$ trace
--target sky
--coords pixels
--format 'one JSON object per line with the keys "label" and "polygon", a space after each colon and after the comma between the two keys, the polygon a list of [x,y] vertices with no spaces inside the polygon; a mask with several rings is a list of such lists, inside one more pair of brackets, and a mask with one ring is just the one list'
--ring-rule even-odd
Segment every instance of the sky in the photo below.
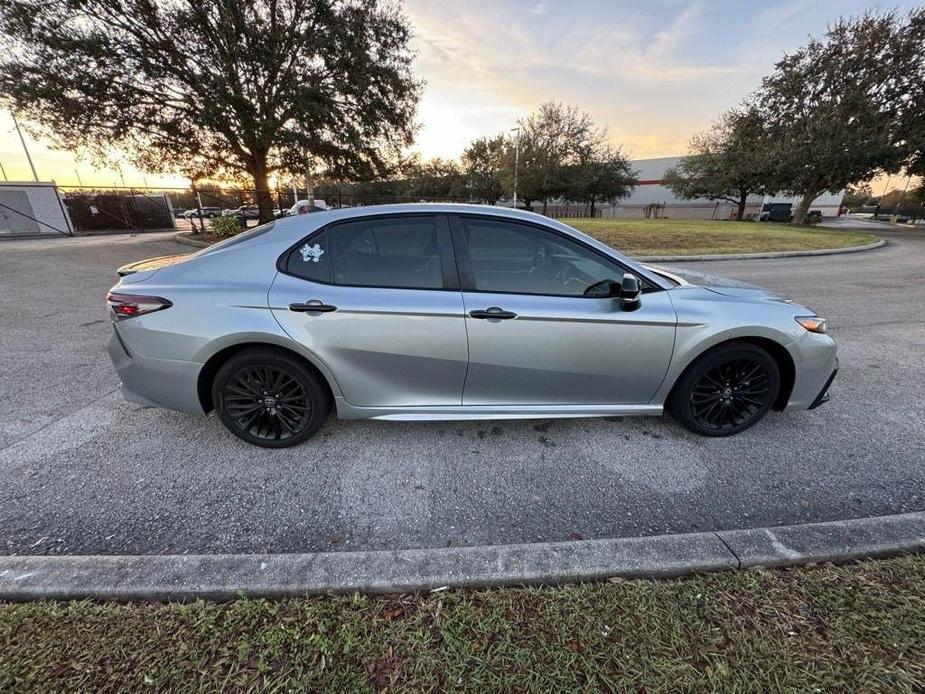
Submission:
{"label": "sky", "polygon": [[[840,16],[859,14],[868,8],[909,9],[921,3],[915,0],[881,3],[850,0],[649,0],[645,2],[618,0],[405,0],[404,6],[414,30],[415,73],[427,82],[418,111],[419,129],[415,147],[423,157],[458,157],[471,139],[508,130],[546,100],[560,101],[587,111],[632,158],[685,154],[689,137],[754,90],[783,54],[796,48]],[[40,180],[54,179],[62,185],[107,185],[186,185],[186,179],[141,172],[124,163],[120,172],[112,168],[97,169],[68,152],[56,151],[26,135]],[[0,112],[0,162],[10,180],[31,180],[32,176],[9,114]]]}

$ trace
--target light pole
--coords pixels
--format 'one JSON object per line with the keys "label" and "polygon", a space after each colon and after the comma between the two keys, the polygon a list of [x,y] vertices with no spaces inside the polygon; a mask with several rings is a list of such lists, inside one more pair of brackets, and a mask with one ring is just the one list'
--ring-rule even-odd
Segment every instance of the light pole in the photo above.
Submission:
{"label": "light pole", "polygon": [[5,182],[9,180],[5,171],[5,169],[2,164],[2,162],[0,162],[0,173],[2,173]]}
{"label": "light pole", "polygon": [[518,178],[519,154],[521,130],[519,126],[510,130],[511,133],[516,131],[517,135],[515,142],[515,164],[514,169],[513,202],[513,208],[517,209],[517,196]]}
{"label": "light pole", "polygon": [[31,156],[28,150],[27,145],[17,120],[15,114],[11,110],[11,113],[15,127],[20,139],[34,178],[35,183],[39,181]]}

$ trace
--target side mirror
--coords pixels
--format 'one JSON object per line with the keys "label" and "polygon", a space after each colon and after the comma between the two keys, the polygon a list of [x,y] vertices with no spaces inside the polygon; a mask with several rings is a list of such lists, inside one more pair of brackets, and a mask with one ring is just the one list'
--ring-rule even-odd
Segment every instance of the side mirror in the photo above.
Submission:
{"label": "side mirror", "polygon": [[618,301],[622,311],[634,311],[641,307],[641,290],[639,278],[632,273],[628,273],[623,275],[620,294]]}

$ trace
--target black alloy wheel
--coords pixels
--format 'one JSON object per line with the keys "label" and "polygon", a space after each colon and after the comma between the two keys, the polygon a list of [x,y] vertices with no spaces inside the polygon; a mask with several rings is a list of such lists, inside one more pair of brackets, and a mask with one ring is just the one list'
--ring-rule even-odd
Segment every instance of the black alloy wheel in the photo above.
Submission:
{"label": "black alloy wheel", "polygon": [[750,359],[739,359],[719,364],[703,375],[693,388],[690,405],[694,419],[704,427],[718,429],[738,426],[746,422],[769,403],[770,390],[768,373],[762,364]]}
{"label": "black alloy wheel", "polygon": [[758,422],[769,410],[777,397],[780,386],[779,370],[773,358],[764,350],[749,343],[728,343],[712,350],[701,357],[682,375],[669,399],[668,408],[677,419],[694,432],[711,436],[725,436],[743,431]]}
{"label": "black alloy wheel", "polygon": [[233,433],[244,440],[259,446],[276,448],[296,445],[311,436],[320,427],[330,408],[329,398],[313,373],[295,358],[281,351],[269,350],[247,350],[231,358],[219,371],[213,385],[213,402],[224,425]]}

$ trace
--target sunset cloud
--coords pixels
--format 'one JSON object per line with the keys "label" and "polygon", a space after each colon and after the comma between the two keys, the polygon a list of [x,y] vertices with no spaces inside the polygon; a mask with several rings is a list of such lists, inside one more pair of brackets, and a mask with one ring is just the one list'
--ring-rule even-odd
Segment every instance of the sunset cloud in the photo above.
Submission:
{"label": "sunset cloud", "polygon": [[[785,51],[795,49],[840,15],[858,14],[872,4],[863,0],[651,0],[642,4],[625,0],[573,0],[556,2],[529,0],[468,0],[454,3],[431,0],[405,0],[405,10],[414,28],[415,70],[427,83],[418,113],[419,129],[416,146],[423,156],[457,157],[472,138],[508,130],[545,100],[558,100],[588,111],[600,125],[607,127],[612,141],[636,157],[682,154],[691,135],[755,89]],[[114,171],[95,171],[85,162],[76,163],[71,154],[50,151],[40,143],[31,144],[40,176],[76,184],[75,167],[84,179],[109,185],[120,178]],[[0,113],[0,161],[11,179],[31,177],[9,117]],[[143,183],[142,174],[127,166],[122,172],[130,186]],[[916,1],[880,3],[884,7],[912,8]],[[181,181],[148,175],[149,182]]]}

